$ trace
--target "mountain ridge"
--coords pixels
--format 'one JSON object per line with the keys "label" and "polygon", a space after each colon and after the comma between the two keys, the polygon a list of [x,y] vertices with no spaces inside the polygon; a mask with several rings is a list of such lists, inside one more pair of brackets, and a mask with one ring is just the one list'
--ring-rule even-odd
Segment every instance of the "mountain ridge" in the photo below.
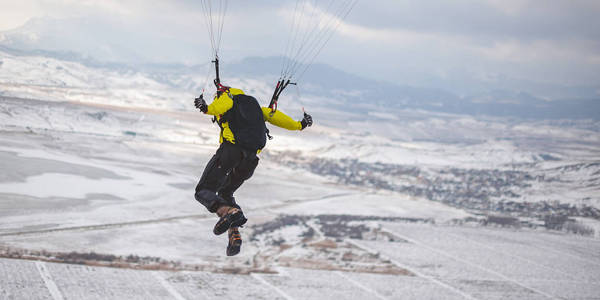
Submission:
{"label": "mountain ridge", "polygon": [[[446,113],[522,118],[529,119],[600,119],[600,99],[577,99],[549,101],[521,91],[496,90],[464,96],[459,96],[448,91],[434,88],[417,87],[367,79],[358,75],[348,73],[326,64],[313,64],[299,83],[304,94],[336,99],[339,104],[335,107],[344,111],[361,110],[366,107],[375,107],[380,110],[395,110],[412,109]],[[105,62],[74,52],[51,51],[38,49],[30,50],[15,49],[0,45],[0,51],[23,57],[32,56],[52,57],[58,60],[74,62],[93,68],[103,68],[122,72],[127,71],[143,72],[152,78],[175,88],[189,89],[201,85],[197,82],[198,74],[206,74],[208,65],[162,64],[130,64]],[[282,57],[248,57],[237,61],[221,64],[222,78],[258,78],[263,81],[275,83],[282,63]],[[187,84],[182,86],[180,81],[173,81],[169,74],[188,78]]]}

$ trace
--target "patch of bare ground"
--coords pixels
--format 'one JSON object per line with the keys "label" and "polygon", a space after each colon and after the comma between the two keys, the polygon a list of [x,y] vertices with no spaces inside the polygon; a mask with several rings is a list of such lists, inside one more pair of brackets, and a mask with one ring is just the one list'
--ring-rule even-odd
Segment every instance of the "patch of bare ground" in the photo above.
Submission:
{"label": "patch of bare ground", "polygon": [[394,222],[430,222],[430,220],[347,215],[324,215],[310,216],[282,215],[277,218],[268,222],[251,226],[252,232],[250,240],[260,245],[260,250],[254,257],[255,268],[263,265],[270,266],[274,265],[297,268],[385,274],[412,276],[415,275],[383,258],[377,253],[372,253],[356,246],[348,241],[353,239],[397,243],[403,243],[408,242],[381,230],[377,221]]}
{"label": "patch of bare ground", "polygon": [[301,245],[312,250],[308,257],[296,257],[292,255],[289,256],[284,254],[278,257],[276,261],[278,265],[285,267],[334,271],[369,273],[410,276],[414,276],[414,274],[407,270],[397,266],[390,261],[382,258],[378,254],[368,253],[346,242],[339,242],[329,239],[324,239],[310,243]]}

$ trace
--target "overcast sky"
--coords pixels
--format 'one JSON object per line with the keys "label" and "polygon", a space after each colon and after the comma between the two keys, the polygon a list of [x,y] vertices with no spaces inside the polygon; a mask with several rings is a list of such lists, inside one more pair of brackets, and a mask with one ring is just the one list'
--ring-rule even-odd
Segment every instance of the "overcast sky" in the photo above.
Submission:
{"label": "overcast sky", "polygon": [[[516,80],[565,85],[599,85],[600,76],[600,0],[433,0],[423,1],[393,0],[361,0],[317,59],[347,71],[402,84],[435,85],[441,81],[469,83],[477,81]],[[131,37],[118,40],[122,43],[130,43],[137,51],[131,53],[150,61],[196,63],[205,61],[210,50],[199,1],[133,1],[103,0],[23,1],[0,0],[0,32],[20,27],[32,18],[45,16],[55,19],[85,19],[91,22],[98,22],[99,30],[112,35],[128,32]],[[230,0],[228,14],[223,36],[222,60],[236,60],[248,56],[263,56],[282,55],[295,1],[254,0],[250,1]]]}

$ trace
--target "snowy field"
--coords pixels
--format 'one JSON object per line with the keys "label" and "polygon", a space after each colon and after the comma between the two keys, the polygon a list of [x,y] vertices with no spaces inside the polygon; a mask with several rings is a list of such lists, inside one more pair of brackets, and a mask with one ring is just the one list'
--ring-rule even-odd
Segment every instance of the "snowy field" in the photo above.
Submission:
{"label": "snowy field", "polygon": [[383,241],[351,240],[355,247],[376,255],[404,272],[397,274],[388,274],[302,268],[278,267],[274,273],[254,272],[247,274],[236,274],[196,271],[159,271],[113,268],[0,258],[0,296],[4,299],[237,299],[482,299],[598,299],[600,286],[600,242],[593,239],[538,232],[514,232],[510,230],[473,228],[385,222],[382,228],[398,238],[396,242]]}
{"label": "snowy field", "polygon": [[[240,299],[464,299],[600,299],[600,135],[596,121],[520,121],[405,111],[386,113],[376,110],[367,114],[339,111],[332,107],[316,107],[315,126],[301,133],[275,129],[255,174],[235,195],[250,221],[242,230],[244,242],[239,256],[226,257],[227,238],[211,234],[216,218],[193,199],[194,188],[206,163],[218,146],[218,127],[205,116],[192,110],[193,93],[143,74],[91,69],[78,64],[40,57],[25,58],[2,54],[0,73],[0,299]],[[259,85],[254,92],[266,94],[267,84],[240,80],[238,84]],[[280,108],[296,118],[302,116],[297,104]],[[196,87],[194,77],[172,79]],[[318,118],[327,112],[333,118]]]}

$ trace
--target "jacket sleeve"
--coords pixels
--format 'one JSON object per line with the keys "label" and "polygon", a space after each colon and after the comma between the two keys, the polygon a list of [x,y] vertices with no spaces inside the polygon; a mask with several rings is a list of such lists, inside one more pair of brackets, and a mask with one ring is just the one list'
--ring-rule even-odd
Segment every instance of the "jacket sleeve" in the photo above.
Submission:
{"label": "jacket sleeve", "polygon": [[262,107],[263,114],[265,121],[266,121],[276,126],[290,130],[301,130],[302,126],[300,122],[294,120],[290,117],[282,112],[278,110],[271,114],[271,109],[267,107]]}
{"label": "jacket sleeve", "polygon": [[233,100],[226,94],[228,93],[222,93],[220,97],[216,98],[208,107],[206,114],[218,116],[223,114],[233,107]]}

